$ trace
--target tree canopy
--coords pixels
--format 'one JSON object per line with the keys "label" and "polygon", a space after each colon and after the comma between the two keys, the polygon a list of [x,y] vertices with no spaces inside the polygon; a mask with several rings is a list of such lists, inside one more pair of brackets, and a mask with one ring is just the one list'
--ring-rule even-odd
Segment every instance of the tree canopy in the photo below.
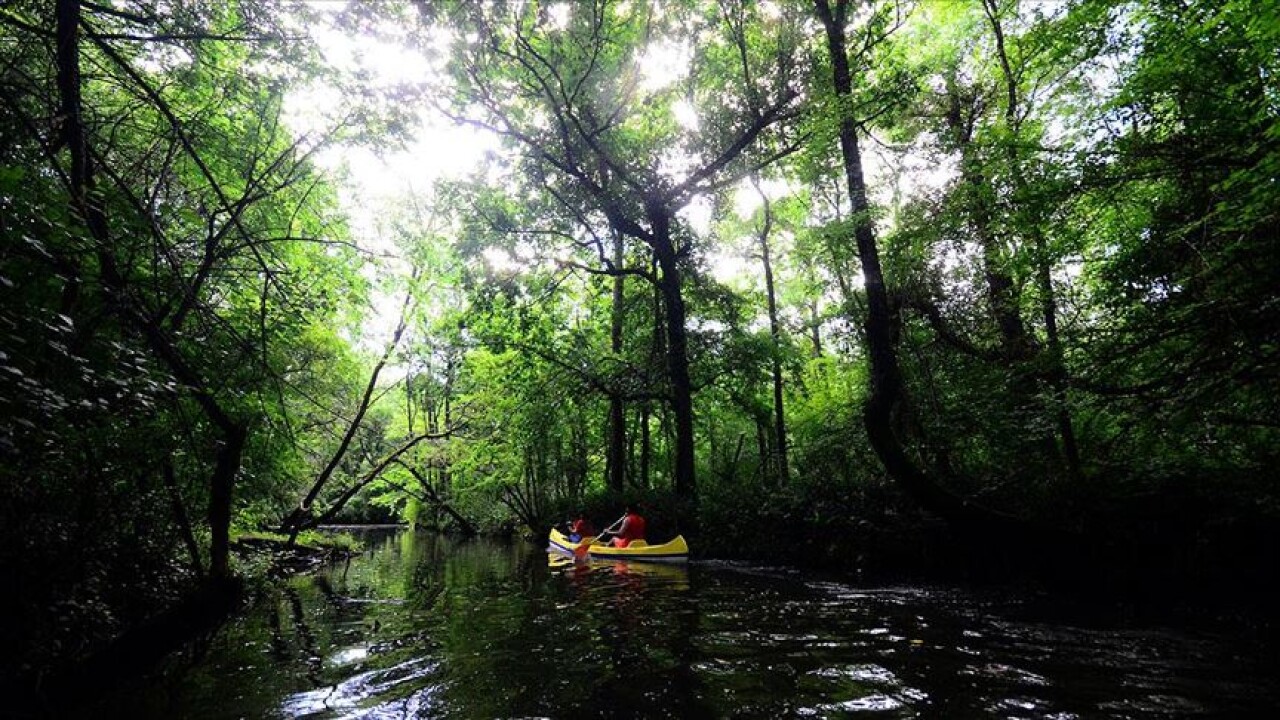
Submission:
{"label": "tree canopy", "polygon": [[[919,546],[941,536],[1021,546],[1125,551],[1179,576],[1266,572],[1280,508],[1280,217],[1280,3],[1237,0],[979,0],[949,3],[855,0],[307,3],[18,0],[0,8],[0,544],[15,622],[4,638],[27,674],[81,657],[196,587],[237,575],[236,537],[250,530],[297,534],[332,521],[405,521],[442,531],[542,533],[578,509],[607,524],[627,501],[646,502],[655,534],[692,533],[711,554],[766,554],[779,532],[833,564],[925,562]],[[478,138],[476,161],[446,170],[459,137]],[[428,171],[423,183],[397,176],[390,159]],[[389,159],[371,173],[359,158]]]}

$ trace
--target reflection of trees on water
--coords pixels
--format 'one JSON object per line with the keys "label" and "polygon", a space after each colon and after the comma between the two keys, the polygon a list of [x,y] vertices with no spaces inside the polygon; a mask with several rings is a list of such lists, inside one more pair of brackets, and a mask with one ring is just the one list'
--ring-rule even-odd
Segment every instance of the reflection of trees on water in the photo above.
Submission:
{"label": "reflection of trees on water", "polygon": [[[466,708],[475,717],[639,715],[705,716],[693,667],[698,660],[689,638],[699,625],[696,607],[683,599],[689,586],[687,571],[678,568],[636,567],[623,563],[570,564],[552,569],[544,552],[518,543],[456,542],[448,538],[406,533],[349,564],[275,588],[259,628],[264,660],[292,671],[279,676],[284,693],[343,686],[343,692],[358,692],[355,678],[376,677],[387,683],[367,686],[369,706],[421,691],[448,707]],[[368,650],[368,658],[351,664],[330,664],[323,659],[357,645]],[[400,669],[438,664],[441,674],[412,675]]]}
{"label": "reflection of trees on water", "polygon": [[[605,714],[609,713],[707,716],[709,709],[701,699],[702,686],[694,670],[699,658],[691,639],[700,625],[697,607],[688,596],[689,576],[684,568],[605,562],[550,568],[545,552],[519,544],[460,542],[440,536],[408,533],[355,563],[336,567],[301,586],[288,587],[268,618],[273,658],[299,662],[311,687],[324,686],[323,654],[317,646],[352,642],[349,620],[362,621],[384,639],[369,646],[379,664],[416,658],[440,661],[450,681],[432,688],[449,706],[464,707],[477,716]],[[304,604],[319,603],[323,615],[312,617],[326,636],[321,638],[308,624]],[[390,625],[381,632],[376,629],[379,616]],[[335,635],[345,624],[344,639]]]}
{"label": "reflection of trees on water", "polygon": [[[354,716],[449,715],[472,717],[664,717],[785,716],[806,708],[820,715],[853,700],[884,711],[899,702],[935,715],[972,717],[1006,698],[1031,698],[1045,707],[1087,715],[1098,697],[1071,689],[1081,682],[1124,701],[1158,703],[1147,689],[1168,676],[1201,699],[1241,667],[1239,658],[1208,661],[1222,646],[1122,632],[1086,632],[988,615],[987,605],[931,601],[927,593],[815,589],[793,577],[620,563],[559,561],[538,549],[479,541],[465,544],[405,532],[344,567],[335,566],[318,576],[267,585],[251,614],[226,626],[206,657],[159,688],[165,713],[120,711],[115,716],[144,717],[233,716],[256,717],[352,712]],[[1253,709],[1275,707],[1269,685],[1246,673],[1244,685],[1217,705],[1220,717],[1271,717]],[[1187,667],[1204,673],[1209,680],[1191,680]],[[1126,684],[1112,688],[1107,678],[1114,674]],[[1191,664],[1169,667],[1170,656]]]}
{"label": "reflection of trees on water", "polygon": [[672,707],[674,715],[681,717],[709,717],[714,715],[713,709],[703,699],[705,688],[694,668],[702,658],[693,641],[700,629],[701,623],[700,605],[693,595],[681,595],[681,602],[674,615],[676,628],[672,635],[672,650],[676,661],[671,674]]}
{"label": "reflection of trees on water", "polygon": [[270,636],[269,641],[272,658],[281,661],[286,661],[292,657],[289,644],[285,638],[282,628],[280,606],[278,602],[272,602],[267,617]]}
{"label": "reflection of trees on water", "polygon": [[549,627],[551,599],[547,598],[545,556],[531,555],[524,546],[477,542],[455,542],[450,539],[418,536],[408,583],[412,607],[422,611],[428,630],[423,640],[446,668],[451,681],[439,689],[447,705],[468,708],[469,715],[500,716],[560,713],[568,706],[558,696],[565,693],[554,679],[558,660],[568,657],[562,627]]}
{"label": "reflection of trees on water", "polygon": [[312,583],[331,607],[341,609],[344,607],[343,599],[334,588],[329,578],[325,575],[318,575],[313,578]]}
{"label": "reflection of trees on water", "polygon": [[407,533],[411,538],[412,545],[408,547],[409,555],[405,564],[406,576],[404,597],[410,607],[420,610],[434,609],[445,589],[444,568],[446,555],[438,537],[411,533]]}
{"label": "reflection of trees on water", "polygon": [[301,598],[296,588],[291,585],[285,585],[282,589],[284,595],[287,599],[296,636],[303,654],[303,658],[307,669],[307,677],[314,687],[322,686],[321,673],[323,660],[317,646],[315,635],[307,622]]}
{"label": "reflection of trees on water", "polygon": [[588,679],[591,689],[589,706],[595,710],[641,716],[710,717],[716,714],[702,699],[702,685],[694,669],[700,657],[692,641],[701,621],[698,606],[690,590],[687,568],[636,563],[596,563],[590,568],[584,597],[585,615],[593,624],[593,634],[603,646],[595,675]]}

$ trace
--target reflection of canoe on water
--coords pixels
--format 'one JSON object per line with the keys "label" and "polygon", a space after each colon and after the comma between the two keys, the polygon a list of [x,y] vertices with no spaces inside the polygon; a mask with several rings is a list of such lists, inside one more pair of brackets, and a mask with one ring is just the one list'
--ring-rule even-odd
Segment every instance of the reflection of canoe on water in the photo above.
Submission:
{"label": "reflection of canoe on water", "polygon": [[[592,558],[599,558],[653,562],[686,562],[688,555],[688,546],[682,535],[670,541],[659,545],[650,545],[641,540],[633,541],[628,547],[620,548],[602,544],[591,544],[587,551]],[[573,541],[554,528],[550,532],[550,541],[552,549],[572,553],[582,543]]]}
{"label": "reflection of canoe on water", "polygon": [[633,562],[613,559],[595,558],[580,559],[560,547],[552,546],[548,555],[548,564],[550,568],[561,570],[584,571],[589,573],[604,572],[619,576],[634,576],[648,578],[673,585],[680,589],[687,589],[688,577],[687,563]]}

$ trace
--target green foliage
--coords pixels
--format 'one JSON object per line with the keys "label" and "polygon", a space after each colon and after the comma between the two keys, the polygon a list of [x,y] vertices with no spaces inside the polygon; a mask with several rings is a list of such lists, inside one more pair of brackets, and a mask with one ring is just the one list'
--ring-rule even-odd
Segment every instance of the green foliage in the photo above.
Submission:
{"label": "green foliage", "polygon": [[[929,535],[934,528],[889,482],[860,425],[870,375],[864,334],[868,303],[853,230],[868,219],[877,227],[905,393],[890,422],[909,459],[948,493],[1046,524],[1107,536],[1132,517],[1231,547],[1231,532],[1276,521],[1280,430],[1280,99],[1275,88],[1280,7],[1274,0],[873,3],[850,18],[852,96],[837,102],[822,41],[807,3],[689,2],[355,4],[334,13],[262,2],[84,3],[78,100],[93,184],[74,171],[50,6],[21,0],[0,12],[0,454],[0,557],[24,595],[1,608],[18,629],[0,639],[33,669],[81,654],[178,596],[207,570],[215,538],[219,460],[240,427],[247,437],[230,469],[235,527],[278,527],[329,461],[356,413],[381,350],[366,347],[369,309],[409,291],[406,329],[316,507],[345,501],[345,520],[408,520],[442,530],[541,531],[579,508],[607,524],[629,499],[647,503],[656,537],[701,526],[712,552],[759,556],[794,545],[839,565],[857,543],[911,560],[895,529]],[[399,255],[371,262],[342,209],[342,189],[314,167],[311,156],[328,142],[394,147],[413,133],[411,116],[428,108],[504,139],[473,175],[378,208],[374,229]],[[441,70],[414,87],[370,88],[367,71],[333,69],[295,30],[324,17],[338,29],[436,54]],[[288,92],[327,85],[344,98],[328,109],[347,121],[318,138],[288,131]],[[837,131],[854,118],[872,191],[867,217],[850,217]],[[682,392],[692,393],[698,512],[675,496]],[[623,494],[609,491],[611,456],[620,417]],[[669,311],[681,305],[688,348],[674,354]],[[763,247],[769,246],[775,317],[763,279]],[[677,382],[671,359],[687,360],[691,389]],[[775,473],[784,441],[790,472]]]}
{"label": "green foliage", "polygon": [[[344,312],[366,292],[332,190],[281,122],[286,77],[298,78],[307,44],[286,42],[275,11],[256,4],[128,4],[111,11],[88,5],[81,7],[79,122],[91,173],[77,176],[63,130],[73,122],[60,109],[69,96],[55,75],[54,42],[41,34],[56,27],[51,3],[17,3],[4,7],[2,135],[0,154],[0,430],[3,564],[25,591],[6,599],[6,642],[25,673],[84,656],[113,634],[156,612],[185,592],[209,568],[211,531],[212,478],[232,427],[247,427],[248,440],[231,465],[232,497],[250,523],[268,516],[306,470],[314,403],[340,385],[335,373],[351,352],[342,338]],[[256,34],[253,42],[220,39],[243,33]],[[88,213],[76,198],[78,186],[87,191]]]}

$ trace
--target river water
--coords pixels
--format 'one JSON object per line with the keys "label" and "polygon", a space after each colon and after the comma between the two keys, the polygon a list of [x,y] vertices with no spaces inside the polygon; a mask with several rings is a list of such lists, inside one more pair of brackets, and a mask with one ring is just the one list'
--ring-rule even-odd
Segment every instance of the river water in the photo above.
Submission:
{"label": "river water", "polygon": [[403,531],[368,535],[366,553],[322,572],[262,588],[254,605],[202,646],[172,660],[145,689],[112,702],[113,715],[145,718],[532,718],[632,717],[1137,718],[1277,718],[1276,661],[1259,638],[1073,620],[1059,608],[1049,619],[1025,596],[948,588],[862,587],[780,568],[694,562],[687,567],[610,563],[580,564],[523,543],[460,542]]}

